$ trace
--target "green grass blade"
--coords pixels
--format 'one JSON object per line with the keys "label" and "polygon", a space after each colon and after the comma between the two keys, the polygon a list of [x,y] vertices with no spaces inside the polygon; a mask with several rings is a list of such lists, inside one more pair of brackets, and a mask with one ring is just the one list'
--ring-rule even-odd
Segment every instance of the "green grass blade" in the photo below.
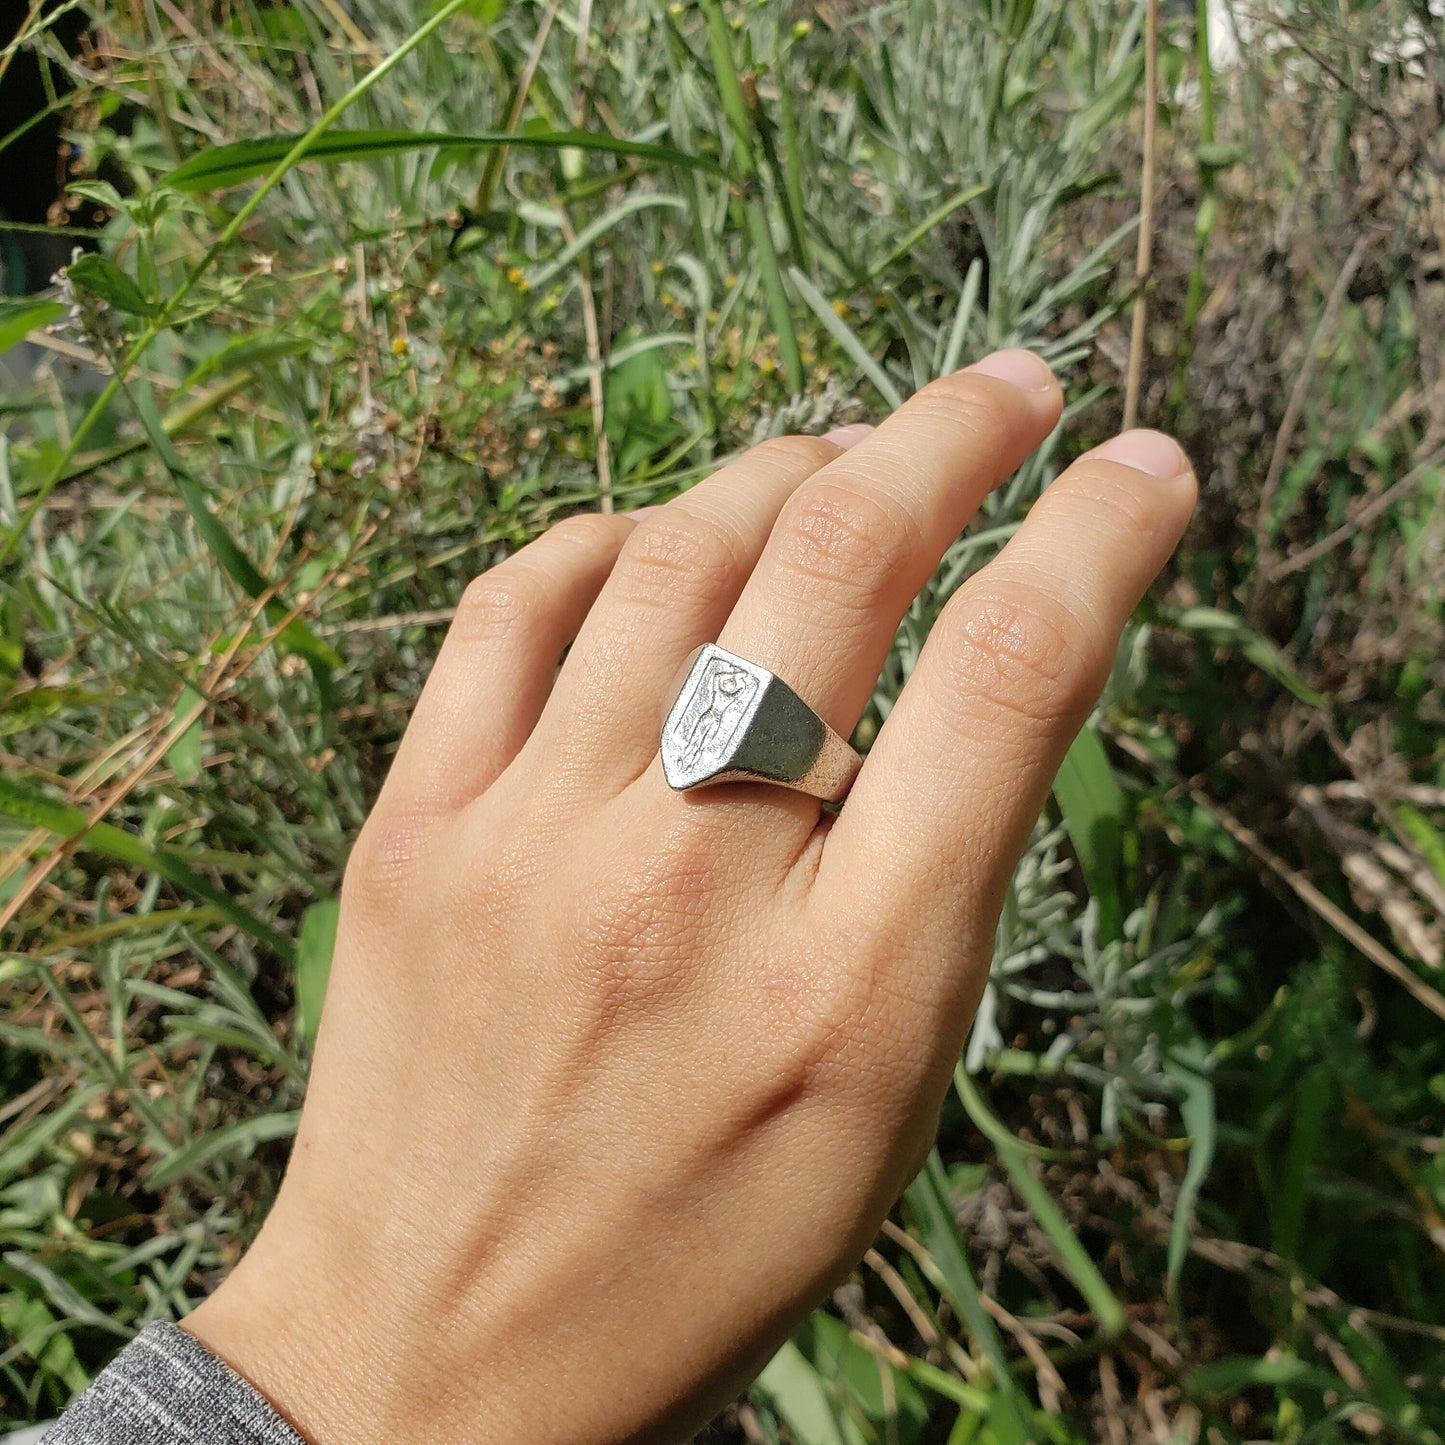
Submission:
{"label": "green grass blade", "polygon": [[1091,896],[1098,904],[1100,938],[1107,941],[1121,937],[1124,912],[1120,887],[1125,800],[1098,735],[1087,725],[1075,738],[1054,781],[1053,791]]}
{"label": "green grass blade", "polygon": [[61,303],[40,298],[20,298],[12,300],[0,300],[0,355],[23,340],[33,331],[52,322],[65,314],[66,307]]}
{"label": "green grass blade", "polygon": [[308,1046],[314,1046],[331,968],[339,915],[339,900],[332,898],[313,903],[304,914],[299,928],[296,955],[296,1031]]}
{"label": "green grass blade", "polygon": [[990,1399],[992,1424],[1005,1428],[1005,1438],[1022,1443],[1029,1438],[1026,1421],[1033,1412],[1011,1374],[1001,1338],[984,1305],[968,1260],[948,1195],[949,1185],[942,1160],[935,1148],[925,1166],[905,1192],[905,1200],[913,1216],[911,1232],[922,1242],[932,1262],[931,1280],[966,1325],[974,1341],[990,1363],[997,1395]]}
{"label": "green grass blade", "polygon": [[148,1181],[152,1187],[157,1187],[195,1171],[210,1161],[224,1154],[241,1153],[248,1155],[261,1143],[294,1136],[300,1117],[300,1111],[258,1115],[206,1133],[163,1159],[149,1172]]}
{"label": "green grass blade", "polygon": [[192,869],[169,850],[153,848],[137,836],[113,824],[98,822],[89,825],[86,813],[78,807],[57,802],[33,792],[12,777],[0,777],[0,813],[67,839],[82,839],[88,849],[122,863],[154,873],[210,905],[223,917],[288,962],[294,953],[291,942]]}
{"label": "green grass blade", "polygon": [[846,1431],[834,1409],[824,1379],[791,1339],[777,1353],[755,1382],[754,1388],[784,1422],[802,1445],[858,1445],[860,1438],[856,1431]]}
{"label": "green grass blade", "polygon": [[[367,160],[430,148],[461,154],[504,147],[556,150],[568,149],[587,150],[721,174],[721,168],[715,162],[663,145],[622,140],[609,135],[577,130],[460,133],[375,129],[327,132],[305,151],[304,161],[328,164]],[[211,147],[186,160],[165,176],[161,184],[184,192],[212,191],[247,182],[273,169],[293,151],[303,137],[297,134],[278,134]]]}
{"label": "green grass blade", "polygon": [[889,408],[896,409],[902,405],[903,396],[854,331],[839,317],[832,304],[804,273],[795,269],[789,274],[794,288],[824,326],[873,385]]}
{"label": "green grass blade", "polygon": [[103,1086],[94,1086],[76,1092],[60,1106],[14,1126],[0,1137],[0,1185],[6,1184],[25,1169],[65,1132],[74,1118],[94,1099],[105,1091]]}
{"label": "green grass blade", "polygon": [[[274,590],[255,564],[211,511],[198,482],[188,473],[160,418],[148,383],[127,384],[127,391],[151,443],[171,477],[205,545],[228,576],[252,598],[259,598]],[[325,697],[331,670],[342,666],[340,657],[300,618],[289,619],[278,638],[282,645],[306,658],[318,672],[318,683]],[[273,617],[284,616],[288,608],[274,596],[266,610]]]}
{"label": "green grass blade", "polygon": [[1028,1206],[1058,1254],[1061,1263],[1095,1315],[1101,1334],[1111,1338],[1120,1335],[1128,1324],[1125,1310],[1042,1184],[1032,1174],[1022,1146],[986,1106],[972,1079],[959,1063],[954,1072],[955,1090],[973,1122],[991,1141],[1020,1196]]}
{"label": "green grass blade", "polygon": [[1212,1082],[1202,1073],[1176,1060],[1171,1060],[1170,1073],[1181,1091],[1180,1112],[1191,1139],[1188,1163],[1175,1202],[1167,1255],[1166,1288],[1175,1309],[1179,1308],[1178,1289],[1187,1255],[1194,1214],[1200,1191],[1214,1159],[1217,1141],[1217,1123],[1215,1093]]}
{"label": "green grass blade", "polygon": [[1323,694],[1306,683],[1267,639],[1229,612],[1209,606],[1181,608],[1164,606],[1158,609],[1158,623],[1197,634],[1216,645],[1233,648],[1259,669],[1286,688],[1298,699],[1314,707],[1324,707],[1327,701]]}

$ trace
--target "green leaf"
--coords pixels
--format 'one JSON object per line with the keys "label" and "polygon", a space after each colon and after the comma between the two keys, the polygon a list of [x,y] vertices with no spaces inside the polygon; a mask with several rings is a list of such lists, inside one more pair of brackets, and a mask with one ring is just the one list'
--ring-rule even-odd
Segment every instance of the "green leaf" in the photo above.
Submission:
{"label": "green leaf", "polygon": [[[716,163],[665,146],[624,140],[603,134],[580,131],[454,133],[450,132],[417,132],[393,129],[330,131],[318,137],[304,156],[306,162],[337,163],[405,153],[428,148],[461,153],[497,147],[551,149],[577,148],[722,174]],[[299,132],[246,140],[209,148],[182,163],[163,178],[163,184],[184,191],[213,190],[235,185],[265,174],[283,160],[303,137]]]}
{"label": "green leaf", "polygon": [[155,316],[157,309],[156,304],[145,296],[136,282],[116,264],[104,256],[92,253],[80,257],[65,268],[64,274],[72,285],[100,299],[119,312],[148,317]]}
{"label": "green leaf", "polygon": [[98,1085],[76,1092],[60,1106],[12,1127],[0,1137],[0,1184],[8,1183],[25,1169],[65,1132],[72,1120],[104,1090]]}
{"label": "green leaf", "polygon": [[912,1219],[910,1232],[927,1250],[928,1262],[920,1267],[968,1327],[976,1351],[982,1352],[990,1365],[996,1394],[987,1418],[999,1445],[1024,1445],[1033,1438],[1030,1433],[1032,1406],[1010,1372],[1001,1337],[983,1302],[949,1198],[947,1173],[936,1148],[904,1194]]}
{"label": "green leaf", "polygon": [[1166,1284],[1169,1297],[1178,1309],[1178,1288],[1186,1258],[1197,1199],[1214,1157],[1217,1138],[1217,1125],[1214,1086],[1209,1078],[1194,1065],[1199,1061],[1170,1058],[1166,1071],[1180,1090],[1180,1111],[1183,1122],[1190,1135],[1190,1151],[1185,1173],[1175,1202],[1167,1258]]}
{"label": "green leaf", "polygon": [[194,1172],[220,1155],[235,1153],[248,1157],[260,1143],[294,1136],[300,1117],[299,1110],[276,1114],[259,1115],[207,1133],[164,1158],[149,1172],[148,1183],[154,1188]]}
{"label": "green leaf", "polygon": [[867,379],[871,382],[889,408],[896,409],[902,405],[902,396],[879,362],[875,359],[862,339],[837,313],[831,303],[806,275],[794,268],[789,275],[796,291]]}
{"label": "green leaf", "polygon": [[1235,1357],[1205,1365],[1193,1371],[1186,1381],[1186,1388],[1191,1397],[1215,1395],[1233,1395],[1252,1387],[1308,1386],[1317,1390],[1345,1391],[1344,1383],[1338,1377],[1293,1356],[1282,1356],[1273,1358]]}
{"label": "green leaf", "polygon": [[841,1321],[822,1311],[816,1311],[800,1328],[793,1338],[834,1392],[844,1392],[854,1407],[848,1413],[861,1412],[877,1429],[881,1437],[906,1445],[916,1443],[928,1421],[928,1402],[906,1374],[864,1347]]}
{"label": "green leaf", "polygon": [[339,899],[324,899],[309,906],[303,915],[298,935],[296,957],[296,1027],[298,1033],[308,1046],[314,1046],[329,978],[335,943],[339,913]]}
{"label": "green leaf", "polygon": [[1445,836],[1422,813],[1408,803],[1398,802],[1392,805],[1401,827],[1410,838],[1441,882],[1445,884]]}
{"label": "green leaf", "polygon": [[1216,171],[1230,167],[1248,158],[1253,152],[1241,142],[1227,142],[1213,141],[1202,143],[1196,147],[1195,156],[1197,164],[1202,168]]}
{"label": "green leaf", "polygon": [[1325,1133],[1327,1116],[1339,1117],[1341,1111],[1333,1085],[1332,1065],[1320,1063],[1308,1071],[1295,1088],[1292,1128],[1284,1159],[1277,1178],[1277,1187],[1268,1198],[1275,1252],[1287,1261],[1298,1262],[1307,1206],[1314,1174],[1315,1160]]}
{"label": "green leaf", "polygon": [[[149,439],[167,469],[205,545],[228,576],[254,599],[273,590],[252,560],[211,511],[198,482],[189,474],[165,429],[148,382],[137,377],[126,387]],[[341,658],[300,618],[293,618],[282,628],[277,641],[284,648],[305,657],[313,669],[324,710],[329,708],[331,672],[341,666]],[[287,611],[282,599],[274,596],[267,608],[267,616],[274,619]]]}
{"label": "green leaf", "polygon": [[[184,786],[192,786],[200,776],[202,768],[202,732],[204,713],[198,711],[195,717],[174,739],[167,751],[167,760],[177,779]],[[203,699],[188,685],[182,692],[175,709],[178,716],[189,712],[200,704]]]}
{"label": "green leaf", "polygon": [[755,1382],[754,1388],[784,1422],[801,1445],[858,1445],[860,1438],[856,1428],[845,1430],[845,1424],[835,1411],[823,1379],[796,1344],[790,1340],[779,1350]]}
{"label": "green leaf", "polygon": [[1311,706],[1322,707],[1327,703],[1324,695],[1308,685],[1292,668],[1270,642],[1231,613],[1213,607],[1198,606],[1187,608],[1163,607],[1158,609],[1158,621],[1164,625],[1195,633],[1218,645],[1234,648],[1255,666],[1286,688],[1297,698]]}
{"label": "green leaf", "polygon": [[125,201],[115,186],[103,180],[78,180],[70,183],[66,188],[69,194],[84,199],[111,211],[120,212],[125,211]]}
{"label": "green leaf", "polygon": [[82,839],[86,848],[117,861],[157,874],[172,884],[211,905],[222,916],[287,961],[292,957],[292,943],[232,898],[227,892],[214,886],[167,849],[151,847],[136,835],[107,822],[90,823],[82,809],[47,798],[11,776],[0,775],[0,813],[67,839]]}
{"label": "green leaf", "polygon": [[[610,367],[605,380],[605,430],[612,445],[617,473],[625,477],[685,435],[670,386],[668,370],[657,348],[631,354],[627,359]],[[634,337],[623,335],[622,344]]]}
{"label": "green leaf", "polygon": [[1120,885],[1125,801],[1100,738],[1087,726],[1074,739],[1052,788],[1090,893],[1098,904],[1100,936],[1106,941],[1121,937],[1124,913]]}
{"label": "green leaf", "polygon": [[954,1069],[955,1090],[975,1126],[990,1139],[1019,1196],[1029,1208],[1058,1255],[1059,1260],[1095,1315],[1101,1333],[1108,1337],[1121,1336],[1129,1322],[1123,1306],[1046,1189],[1030,1169],[1024,1146],[988,1109],[976,1085],[960,1062]]}
{"label": "green leaf", "polygon": [[0,299],[0,356],[26,338],[31,332],[52,322],[66,313],[66,308],[62,303],[41,298]]}
{"label": "green leaf", "polygon": [[[495,22],[507,8],[508,0],[468,0],[461,13],[468,15],[482,25],[487,26]],[[429,9],[433,12],[439,8],[439,0],[434,0]]]}

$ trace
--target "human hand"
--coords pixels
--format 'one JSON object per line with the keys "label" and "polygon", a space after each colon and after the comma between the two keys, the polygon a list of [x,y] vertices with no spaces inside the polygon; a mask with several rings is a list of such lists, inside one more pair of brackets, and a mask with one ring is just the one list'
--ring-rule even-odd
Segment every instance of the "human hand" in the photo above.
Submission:
{"label": "human hand", "polygon": [[1186,526],[1196,488],[1184,454],[1157,433],[1131,432],[1080,460],[1047,489],[1006,549],[951,599],[838,816],[808,797],[760,783],[671,792],[658,763],[659,708],[681,660],[710,639],[780,675],[844,736],[864,709],[903,613],[988,490],[1003,481],[1058,422],[1062,395],[1041,361],[1008,351],[927,387],[850,449],[800,436],[763,444],[642,521],[599,515],[568,519],[469,587],[345,879],[339,936],[308,1100],[280,1198],[251,1253],[186,1327],[253,1382],[317,1445],[415,1441],[660,1442],[682,1439],[747,1382],[796,1323],[858,1259],[930,1146],[946,1085],[985,980],[1000,901],[1059,763],[1107,677],[1121,627]]}

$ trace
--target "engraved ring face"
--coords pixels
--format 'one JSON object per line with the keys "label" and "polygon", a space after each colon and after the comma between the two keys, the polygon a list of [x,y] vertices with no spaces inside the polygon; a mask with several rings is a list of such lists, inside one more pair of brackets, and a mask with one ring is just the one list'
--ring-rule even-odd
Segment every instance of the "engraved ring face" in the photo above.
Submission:
{"label": "engraved ring face", "polygon": [[686,661],[668,706],[661,730],[660,747],[665,778],[673,789],[688,790],[705,784],[734,781],[767,781],[832,802],[843,797],[862,763],[857,753],[774,673],[710,643],[696,650]]}
{"label": "engraved ring face", "polygon": [[662,747],[665,771],[673,788],[694,787],[725,770],[735,744],[765,686],[767,675],[716,648],[703,648],[688,671],[664,725]]}

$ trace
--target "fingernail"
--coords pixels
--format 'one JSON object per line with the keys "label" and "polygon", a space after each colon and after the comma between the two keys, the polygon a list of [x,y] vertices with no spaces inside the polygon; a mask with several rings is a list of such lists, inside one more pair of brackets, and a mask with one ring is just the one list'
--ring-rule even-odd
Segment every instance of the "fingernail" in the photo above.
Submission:
{"label": "fingernail", "polygon": [[829,441],[845,450],[852,447],[872,433],[874,429],[871,425],[859,423],[837,427],[825,433],[823,439]]}
{"label": "fingernail", "polygon": [[631,518],[640,520],[659,509],[658,505],[649,505],[627,512],[625,515]]}
{"label": "fingernail", "polygon": [[1093,451],[1093,457],[1114,461],[1161,479],[1171,479],[1191,470],[1189,461],[1182,449],[1172,438],[1158,431],[1139,429],[1129,431],[1113,438]]}
{"label": "fingernail", "polygon": [[1032,353],[1021,349],[1009,349],[995,352],[965,368],[965,371],[986,375],[1009,383],[1025,391],[1039,392],[1051,389],[1054,384],[1053,374],[1048,364]]}

